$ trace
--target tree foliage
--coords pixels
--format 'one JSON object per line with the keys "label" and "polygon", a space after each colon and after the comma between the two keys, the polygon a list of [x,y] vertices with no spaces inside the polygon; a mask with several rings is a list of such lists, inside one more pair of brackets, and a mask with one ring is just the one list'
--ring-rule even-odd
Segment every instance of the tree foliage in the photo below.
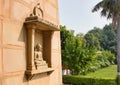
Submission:
{"label": "tree foliage", "polygon": [[[100,68],[108,66],[112,64],[114,64],[114,60],[115,58],[112,50],[105,47],[106,45],[107,47],[108,43],[111,43],[114,37],[115,37],[114,32],[115,31],[111,29],[110,26],[105,26],[103,30],[98,28],[94,28],[94,29],[89,31],[86,35],[84,35],[81,33],[80,33],[75,36],[73,30],[67,30],[65,26],[60,26],[61,30],[61,37],[62,59],[62,63],[64,67],[71,70],[72,74],[85,74],[89,71],[94,71]],[[114,33],[112,34],[110,34],[111,36],[111,40],[109,39],[109,33],[108,34],[106,33],[105,29],[109,29],[111,31],[110,33]],[[103,46],[102,44],[104,39],[105,41],[106,39],[105,46]],[[112,47],[115,45],[111,45]],[[104,35],[105,37],[105,38],[103,37]]]}
{"label": "tree foliage", "polygon": [[103,29],[102,35],[100,43],[102,48],[105,50],[109,50],[110,51],[116,55],[117,53],[117,34],[115,29],[113,29],[111,25],[105,25],[105,27]]}
{"label": "tree foliage", "polygon": [[113,29],[111,25],[110,23],[110,25],[106,25],[102,28],[104,29],[96,28],[96,27],[88,32],[85,36],[86,42],[86,47],[91,48],[95,47],[97,50],[106,50],[110,51],[116,55],[117,45],[117,38],[116,29]]}

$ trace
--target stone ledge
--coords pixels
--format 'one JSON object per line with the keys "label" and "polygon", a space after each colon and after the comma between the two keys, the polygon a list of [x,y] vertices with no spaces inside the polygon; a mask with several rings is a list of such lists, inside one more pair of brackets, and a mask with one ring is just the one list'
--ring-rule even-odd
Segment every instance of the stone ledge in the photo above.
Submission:
{"label": "stone ledge", "polygon": [[45,31],[51,30],[52,31],[60,31],[59,27],[56,25],[52,23],[37,16],[29,16],[31,17],[27,17],[24,24],[26,25],[24,26],[29,26],[33,25],[37,27],[34,28],[39,29]]}
{"label": "stone ledge", "polygon": [[54,71],[54,69],[52,68],[47,68],[45,69],[33,70],[26,70],[25,74],[27,75],[27,79],[30,80],[31,80],[33,76],[37,74],[48,73],[48,74]]}
{"label": "stone ledge", "polygon": [[54,71],[54,69],[50,68],[46,68],[46,69],[34,70],[27,70],[26,73],[28,75],[32,75],[41,73],[50,72]]}

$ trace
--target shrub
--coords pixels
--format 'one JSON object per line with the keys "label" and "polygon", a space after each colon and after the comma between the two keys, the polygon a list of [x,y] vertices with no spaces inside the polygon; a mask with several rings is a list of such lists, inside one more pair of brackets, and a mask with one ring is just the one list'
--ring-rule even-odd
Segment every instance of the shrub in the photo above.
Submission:
{"label": "shrub", "polygon": [[98,69],[101,68],[107,67],[114,64],[115,59],[115,55],[113,54],[109,51],[101,51],[101,53],[96,54],[94,58],[90,67],[89,66],[89,71],[92,72],[93,72]]}
{"label": "shrub", "polygon": [[115,79],[101,78],[95,78],[87,76],[68,76],[64,75],[63,78],[63,83],[67,84],[78,85],[117,85],[115,81]]}

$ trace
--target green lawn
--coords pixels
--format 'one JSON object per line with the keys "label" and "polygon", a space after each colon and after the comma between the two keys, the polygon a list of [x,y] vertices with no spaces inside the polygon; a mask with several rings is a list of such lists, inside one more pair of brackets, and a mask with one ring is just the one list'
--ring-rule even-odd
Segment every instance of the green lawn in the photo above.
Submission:
{"label": "green lawn", "polygon": [[117,66],[115,65],[113,65],[102,69],[100,69],[92,73],[87,74],[86,76],[90,77],[99,78],[104,78],[115,79],[117,74]]}
{"label": "green lawn", "polygon": [[89,73],[86,75],[77,75],[79,76],[73,75],[71,75],[67,76],[69,75],[64,75],[63,78],[63,83],[71,84],[80,85],[117,85],[115,79],[116,81],[117,71],[117,66],[115,65],[111,65],[111,66],[101,69],[98,70],[94,72],[90,73]]}

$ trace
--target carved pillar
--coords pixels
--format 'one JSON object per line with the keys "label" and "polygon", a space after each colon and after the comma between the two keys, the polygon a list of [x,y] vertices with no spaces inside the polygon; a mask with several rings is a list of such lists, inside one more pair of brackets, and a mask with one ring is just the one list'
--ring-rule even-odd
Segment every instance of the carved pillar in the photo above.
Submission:
{"label": "carved pillar", "polygon": [[28,43],[27,49],[29,53],[27,54],[28,56],[27,61],[28,59],[28,65],[27,69],[30,70],[31,70],[35,69],[34,60],[34,46],[35,32],[35,26],[33,25],[28,25],[27,28],[28,35],[27,38],[27,45]]}

